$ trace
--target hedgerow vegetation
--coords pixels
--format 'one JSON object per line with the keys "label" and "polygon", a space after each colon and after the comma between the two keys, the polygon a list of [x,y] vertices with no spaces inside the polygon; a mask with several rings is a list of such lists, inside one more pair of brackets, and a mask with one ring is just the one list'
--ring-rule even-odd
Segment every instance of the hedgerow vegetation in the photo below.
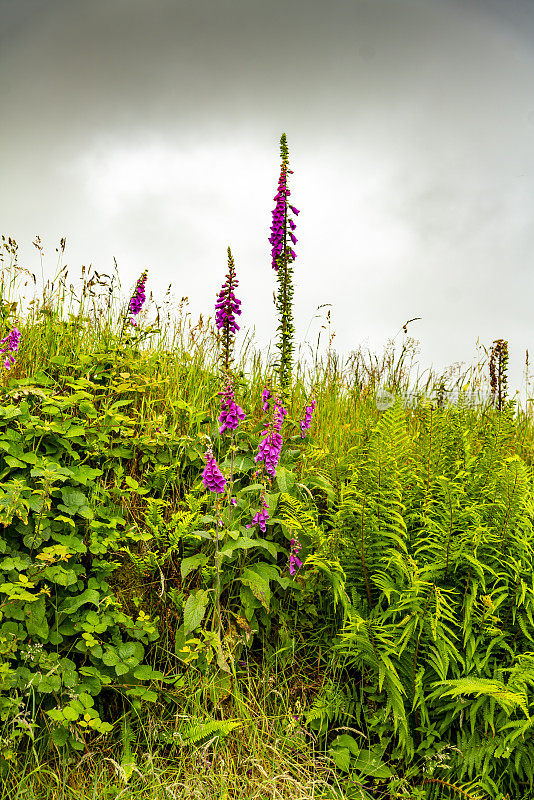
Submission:
{"label": "hedgerow vegetation", "polygon": [[[407,363],[415,342],[406,338],[399,356],[390,348],[380,362],[357,351],[343,365],[331,349],[309,367],[294,357],[289,247],[272,254],[279,275],[277,358],[255,352],[249,335],[236,353],[236,272],[231,253],[215,319],[189,320],[186,297],[173,309],[170,291],[160,305],[145,296],[146,272],[125,303],[116,271],[110,276],[84,270],[80,295],[69,284],[62,239],[56,276],[27,302],[35,277],[19,264],[15,241],[3,237],[0,309],[5,355],[0,402],[0,761],[2,798],[340,798],[532,798],[534,769],[534,570],[532,416],[506,396],[507,342],[496,340],[490,354],[487,403],[473,406],[465,392],[484,387],[483,364],[463,374],[433,375],[415,386]],[[285,136],[277,208],[288,171]],[[454,388],[460,393],[458,403],[445,399]]]}

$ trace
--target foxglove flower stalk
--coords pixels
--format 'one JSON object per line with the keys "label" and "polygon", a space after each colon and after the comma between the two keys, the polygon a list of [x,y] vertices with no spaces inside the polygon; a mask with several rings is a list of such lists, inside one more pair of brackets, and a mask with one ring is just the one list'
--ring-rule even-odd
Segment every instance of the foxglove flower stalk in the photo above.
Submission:
{"label": "foxglove flower stalk", "polygon": [[260,529],[264,534],[266,531],[266,522],[268,518],[269,520],[268,506],[266,502],[265,491],[263,487],[260,498],[261,506],[261,510],[256,513],[249,524],[246,525],[247,528],[252,528],[255,524],[259,524]]}
{"label": "foxglove flower stalk", "polygon": [[266,412],[269,410],[269,403],[268,401],[271,396],[270,390],[266,387],[265,387],[262,393],[263,411]]}
{"label": "foxglove flower stalk", "polygon": [[263,439],[260,441],[258,453],[254,458],[255,462],[263,461],[265,466],[265,470],[270,477],[275,477],[277,465],[280,457],[282,446],[282,437],[280,431],[284,417],[288,412],[280,403],[279,398],[275,398],[275,406],[273,414],[273,419],[269,424],[262,432]]}
{"label": "foxglove flower stalk", "polygon": [[256,513],[249,524],[246,525],[247,528],[252,528],[255,524],[259,524],[260,529],[264,534],[266,531],[266,521],[269,519],[268,506],[264,504],[261,509],[261,510]]}
{"label": "foxglove flower stalk", "polygon": [[218,420],[223,423],[218,432],[221,434],[226,430],[235,431],[239,424],[239,420],[245,420],[245,414],[243,410],[235,401],[234,394],[233,381],[228,375],[225,390],[217,394],[222,395],[221,406],[221,414]]}
{"label": "foxglove flower stalk", "polygon": [[305,438],[306,431],[309,429],[311,423],[311,419],[316,403],[314,399],[312,399],[310,406],[306,407],[304,419],[300,421],[301,433],[301,437]]}
{"label": "foxglove flower stalk", "polygon": [[215,308],[216,313],[215,320],[216,327],[222,332],[222,352],[221,356],[224,369],[228,373],[232,359],[233,336],[240,328],[236,321],[236,316],[242,313],[240,307],[241,301],[235,297],[234,291],[238,284],[238,280],[235,273],[235,266],[230,247],[227,248],[228,258],[228,272],[226,276],[226,280],[221,289],[217,297]]}
{"label": "foxglove flower stalk", "polygon": [[[293,232],[296,227],[295,222],[288,217],[288,206],[296,216],[300,213],[298,209],[288,203],[288,198],[291,193],[287,186],[287,175],[293,172],[289,167],[289,160],[286,135],[282,134],[280,141],[280,149],[282,161],[277,193],[274,198],[276,205],[272,213],[271,235],[269,241],[272,247],[271,251],[272,267],[276,271],[279,286],[276,304],[279,316],[279,323],[278,330],[280,334],[277,347],[280,352],[280,359],[277,365],[280,376],[280,383],[284,394],[290,383],[292,368],[293,340],[294,330],[292,312],[293,287],[292,282],[292,263],[296,257],[296,252],[286,243],[289,237],[294,245],[298,241]],[[289,223],[290,231],[286,230]]]}
{"label": "foxglove flower stalk", "polygon": [[300,543],[292,537],[291,542],[291,549],[289,563],[289,571],[291,575],[295,575],[295,566],[298,570],[298,568],[302,567],[302,563],[297,554],[301,547]]}
{"label": "foxglove flower stalk", "polygon": [[218,494],[224,492],[226,484],[226,480],[222,474],[217,464],[211,448],[208,448],[205,454],[206,460],[207,461],[206,466],[202,474],[202,478],[205,488]]}
{"label": "foxglove flower stalk", "polygon": [[4,363],[5,369],[9,370],[15,362],[15,357],[11,354],[18,351],[21,336],[20,332],[16,326],[10,332],[7,337],[1,340],[0,344],[5,344],[8,346],[0,350],[0,353],[7,353]]}
{"label": "foxglove flower stalk", "polygon": [[138,280],[132,297],[129,306],[129,310],[132,315],[130,321],[132,325],[136,326],[137,324],[134,318],[141,310],[146,300],[145,289],[145,285],[147,278],[147,270],[145,270]]}
{"label": "foxglove flower stalk", "polygon": [[287,175],[287,163],[282,163],[278,186],[278,191],[274,198],[276,205],[272,213],[271,237],[268,239],[272,246],[271,254],[272,256],[272,267],[277,273],[280,265],[279,261],[284,253],[285,240],[286,234],[287,196],[291,194],[290,190],[286,187]]}

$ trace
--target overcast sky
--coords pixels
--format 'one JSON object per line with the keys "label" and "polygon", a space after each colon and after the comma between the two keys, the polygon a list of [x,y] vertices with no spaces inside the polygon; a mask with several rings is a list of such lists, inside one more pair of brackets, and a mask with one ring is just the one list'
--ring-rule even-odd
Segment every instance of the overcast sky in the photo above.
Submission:
{"label": "overcast sky", "polygon": [[270,224],[280,167],[279,140],[284,131],[289,144],[291,201],[298,207],[294,271],[296,336],[315,345],[326,310],[316,308],[330,302],[335,348],[344,356],[361,345],[381,354],[389,337],[401,346],[403,322],[421,316],[407,331],[420,341],[419,370],[477,359],[477,339],[488,348],[496,337],[509,340],[511,385],[521,386],[526,347],[534,358],[534,3],[528,0],[189,0],[0,0],[0,160],[0,233],[18,240],[22,263],[34,271],[41,266],[32,241],[38,233],[45,247],[45,275],[53,276],[60,237],[67,238],[66,260],[77,280],[82,263],[110,273],[115,256],[126,293],[146,266],[149,271],[148,287],[161,300],[170,281],[176,298],[189,297],[192,316],[212,314],[215,297],[225,277],[228,245],[235,258],[243,310],[242,329],[255,326],[258,347],[274,340],[276,276],[270,265]]}

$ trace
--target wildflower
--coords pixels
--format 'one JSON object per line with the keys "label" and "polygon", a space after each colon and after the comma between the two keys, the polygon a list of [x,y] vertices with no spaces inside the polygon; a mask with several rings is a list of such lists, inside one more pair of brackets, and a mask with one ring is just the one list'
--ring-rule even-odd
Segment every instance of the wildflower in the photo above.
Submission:
{"label": "wildflower", "polygon": [[236,404],[234,396],[233,381],[228,377],[224,391],[217,394],[222,395],[221,406],[221,413],[218,421],[223,423],[218,432],[221,434],[227,429],[233,432],[238,426],[240,420],[245,420],[245,413],[241,407]]}
{"label": "wildflower", "polygon": [[241,301],[235,297],[234,290],[238,283],[235,273],[235,267],[230,248],[228,246],[228,272],[226,277],[226,281],[218,294],[215,306],[215,323],[218,330],[222,330],[222,340],[221,359],[224,371],[228,373],[232,362],[233,338],[234,333],[239,330],[239,326],[236,321],[236,315],[241,315]]}
{"label": "wildflower", "polygon": [[[291,193],[286,184],[288,173],[294,172],[288,169],[287,154],[287,149],[285,145],[285,134],[283,140],[284,144],[283,151],[283,158],[279,180],[277,193],[273,199],[277,202],[272,214],[271,236],[269,238],[272,248],[271,252],[272,258],[272,266],[275,271],[278,271],[279,267],[278,259],[284,254],[285,225],[287,217],[287,198]],[[288,219],[291,230],[295,230],[296,226],[293,220]],[[301,212],[290,204],[289,208],[297,215]],[[289,233],[294,245],[298,241],[294,234]],[[290,250],[291,258],[295,260],[296,256],[293,250]]]}
{"label": "wildflower", "polygon": [[295,565],[299,569],[303,565],[297,555],[301,547],[300,543],[296,540],[293,537],[290,542],[291,544],[290,562],[289,571],[291,575],[295,575]]}
{"label": "wildflower", "polygon": [[248,528],[252,528],[255,524],[259,524],[261,530],[264,534],[266,531],[266,522],[268,518],[269,520],[268,506],[265,499],[265,489],[263,489],[260,500],[261,500],[262,506],[261,510],[256,513],[250,523],[245,526]]}
{"label": "wildflower", "polygon": [[15,362],[15,358],[11,354],[17,351],[20,343],[21,334],[17,327],[14,327],[10,332],[7,337],[1,340],[0,344],[7,344],[7,348],[0,349],[0,353],[7,353],[4,363],[5,369],[9,370]]}
{"label": "wildflower", "polygon": [[282,423],[285,415],[287,415],[287,410],[281,406],[279,398],[275,398],[275,406],[271,423],[261,432],[264,437],[260,442],[258,454],[254,458],[255,462],[263,461],[265,465],[265,471],[274,478],[277,464],[280,457],[282,445],[282,437],[280,433]]}
{"label": "wildflower", "polygon": [[268,400],[271,396],[270,390],[266,387],[265,387],[262,393],[263,409],[264,413],[265,412],[269,410],[269,405]]}
{"label": "wildflower", "polygon": [[[288,198],[291,193],[286,184],[288,174],[293,172],[289,168],[289,156],[285,132],[281,137],[280,142],[281,167],[277,193],[275,196],[276,206],[272,213],[271,235],[269,239],[271,246],[271,262],[273,269],[277,272],[278,294],[275,303],[279,316],[279,340],[276,346],[280,352],[280,358],[277,364],[282,389],[286,391],[291,381],[292,365],[294,345],[293,340],[294,330],[292,310],[293,287],[292,282],[292,263],[296,257],[296,252],[286,243],[289,237],[294,245],[298,241],[293,232],[296,227],[295,221],[288,219]],[[300,211],[293,206],[289,207],[296,214]],[[286,230],[289,223],[290,231]]]}
{"label": "wildflower", "polygon": [[258,454],[253,458],[257,462],[261,460],[265,462],[265,469],[268,474],[274,477],[276,473],[276,468],[280,455],[282,443],[282,436],[277,432],[272,430],[272,424],[261,433],[266,437],[260,442]]}
{"label": "wildflower", "polygon": [[314,398],[311,402],[310,406],[306,407],[305,414],[305,418],[300,422],[301,430],[301,437],[305,439],[305,432],[309,429],[311,422],[311,417],[316,404]]}
{"label": "wildflower", "polygon": [[205,488],[218,494],[224,492],[226,484],[226,480],[222,474],[217,464],[212,451],[209,447],[205,454],[206,460],[207,461],[206,466],[202,474],[202,478]]}
{"label": "wildflower", "polygon": [[147,270],[145,270],[138,280],[134,292],[129,305],[129,310],[132,316],[130,321],[132,325],[136,326],[137,324],[134,319],[134,316],[140,312],[146,299],[145,290],[145,285],[147,278]]}
{"label": "wildflower", "polygon": [[288,413],[286,409],[282,407],[279,398],[275,398],[274,421],[274,425],[278,433],[281,429],[281,426],[284,418]]}
{"label": "wildflower", "polygon": [[235,268],[233,260],[231,256],[230,248],[228,248],[229,258],[229,270],[226,277],[226,281],[223,285],[217,297],[217,301],[215,305],[216,313],[216,325],[219,330],[227,326],[233,334],[240,329],[236,322],[235,315],[240,315],[242,312],[240,308],[241,301],[235,297],[234,290],[238,284],[238,280],[235,274]]}

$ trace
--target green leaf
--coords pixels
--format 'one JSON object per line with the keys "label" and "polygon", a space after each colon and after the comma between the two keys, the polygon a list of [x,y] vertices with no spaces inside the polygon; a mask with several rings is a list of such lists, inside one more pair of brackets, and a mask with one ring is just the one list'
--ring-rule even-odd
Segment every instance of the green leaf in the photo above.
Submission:
{"label": "green leaf", "polygon": [[92,696],[88,693],[86,692],[81,692],[78,699],[81,701],[86,708],[94,706],[94,700]]}
{"label": "green leaf", "polygon": [[359,771],[363,775],[381,779],[389,778],[393,776],[393,772],[382,760],[381,755],[371,750],[361,750],[358,756],[352,763],[352,768]]}
{"label": "green leaf", "polygon": [[194,555],[189,557],[182,560],[180,568],[181,572],[182,581],[184,581],[187,575],[199,566],[203,566],[208,560],[208,556],[203,553],[198,553]]}
{"label": "green leaf", "polygon": [[74,709],[71,705],[68,705],[63,708],[63,716],[69,721],[74,721],[78,719],[80,715],[79,712]]}
{"label": "green leaf", "polygon": [[148,665],[142,665],[135,670],[133,674],[135,678],[142,680],[161,680],[165,677],[163,673],[159,671],[153,669]]}
{"label": "green leaf", "polygon": [[29,636],[39,635],[44,640],[48,638],[49,628],[46,613],[45,600],[44,595],[40,595],[36,601],[32,602],[31,606],[24,610],[30,611],[30,616],[26,618],[26,626]]}
{"label": "green leaf", "polygon": [[4,458],[6,462],[10,467],[14,468],[18,468],[20,469],[25,467],[27,465],[22,461],[20,461],[20,460],[8,455],[5,455]]}
{"label": "green leaf", "polygon": [[331,750],[331,754],[334,761],[339,768],[345,772],[349,773],[350,767],[350,753],[348,748],[342,748],[333,750]]}
{"label": "green leaf", "polygon": [[254,539],[246,537],[242,537],[234,541],[228,541],[220,550],[221,557],[224,555],[230,556],[235,549],[246,549],[257,547],[264,547],[275,559],[279,549],[278,546],[273,543],[263,539]]}
{"label": "green leaf", "polygon": [[98,607],[100,599],[100,593],[93,589],[88,589],[76,597],[65,599],[59,609],[59,611],[65,614],[71,614],[75,611],[82,605],[86,603],[92,603]]}
{"label": "green leaf", "polygon": [[266,610],[269,613],[270,591],[269,580],[256,572],[258,565],[254,565],[254,569],[247,566],[240,577],[241,582],[250,588],[255,597],[259,600]]}
{"label": "green leaf", "polygon": [[86,485],[97,477],[102,474],[102,470],[84,465],[70,467],[73,480],[83,485]]}
{"label": "green leaf", "polygon": [[94,405],[86,400],[83,400],[79,405],[79,409],[80,413],[85,415],[91,418],[97,418],[98,414]]}
{"label": "green leaf", "polygon": [[360,751],[358,744],[355,739],[351,736],[347,734],[343,734],[336,737],[332,742],[331,747],[334,748],[348,748],[352,754],[352,755],[357,756]]}
{"label": "green leaf", "polygon": [[278,467],[276,474],[276,480],[279,490],[284,493],[291,494],[295,484],[295,477],[293,473],[287,469],[283,467]]}
{"label": "green leaf", "polygon": [[70,439],[78,437],[84,436],[86,432],[85,426],[76,425],[72,425],[65,434],[66,438]]}
{"label": "green leaf", "polygon": [[[54,727],[51,732],[52,739],[55,745],[59,747],[63,747],[66,743],[69,736],[68,728],[64,727]],[[54,710],[45,712],[51,716]],[[64,718],[62,713],[60,719],[63,720]]]}
{"label": "green leaf", "polygon": [[[247,472],[254,468],[256,465],[252,457],[245,455],[239,455],[235,457],[233,465],[234,474],[238,474]],[[229,467],[231,463],[231,459],[226,459],[223,467]]]}
{"label": "green leaf", "polygon": [[67,508],[70,513],[76,513],[80,507],[89,505],[87,499],[83,493],[71,487],[65,487],[61,489],[63,503]]}
{"label": "green leaf", "polygon": [[103,663],[107,666],[111,666],[113,667],[117,665],[120,661],[119,657],[113,648],[109,648],[103,653],[102,658]]}
{"label": "green leaf", "polygon": [[208,594],[207,590],[197,590],[188,597],[184,607],[184,630],[186,636],[200,625],[205,613],[208,602]]}

